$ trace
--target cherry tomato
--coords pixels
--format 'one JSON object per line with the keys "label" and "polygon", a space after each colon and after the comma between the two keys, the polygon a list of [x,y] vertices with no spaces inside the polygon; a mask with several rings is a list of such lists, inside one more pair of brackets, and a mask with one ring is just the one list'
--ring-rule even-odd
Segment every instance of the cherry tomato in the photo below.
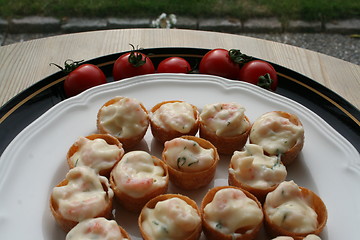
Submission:
{"label": "cherry tomato", "polygon": [[189,63],[184,58],[178,57],[170,57],[161,61],[158,66],[157,71],[159,73],[188,73],[191,71],[191,67]]}
{"label": "cherry tomato", "polygon": [[78,94],[84,91],[85,90],[98,85],[106,83],[106,77],[102,70],[96,66],[91,64],[82,64],[69,73],[64,82],[64,88],[66,96],[70,97]]}
{"label": "cherry tomato", "polygon": [[234,62],[231,58],[229,54],[229,51],[224,49],[213,49],[204,55],[199,65],[199,72],[203,74],[208,74],[215,75],[223,77],[230,79],[237,79],[239,74],[240,68],[239,64]]}
{"label": "cherry tomato", "polygon": [[150,58],[148,58],[145,54],[135,51],[131,51],[131,52],[123,54],[115,61],[113,69],[113,74],[114,80],[118,80],[130,77],[146,74],[150,74],[155,72],[155,69],[153,64]]}
{"label": "cherry tomato", "polygon": [[278,79],[276,71],[270,63],[260,60],[253,60],[243,65],[240,71],[239,78],[239,80],[251,83],[257,85],[266,89],[269,89],[275,91],[277,87],[278,83]]}

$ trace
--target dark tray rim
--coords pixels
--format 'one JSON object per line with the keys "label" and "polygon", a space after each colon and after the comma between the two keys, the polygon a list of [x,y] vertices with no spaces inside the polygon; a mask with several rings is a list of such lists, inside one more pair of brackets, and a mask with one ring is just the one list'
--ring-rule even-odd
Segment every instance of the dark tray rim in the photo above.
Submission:
{"label": "dark tray rim", "polygon": [[[278,73],[278,76],[285,79],[293,84],[303,87],[312,94],[317,96],[325,102],[321,103],[326,106],[325,111],[329,111],[331,115],[342,115],[340,121],[342,124],[351,125],[350,128],[354,131],[354,135],[350,139],[341,131],[341,127],[334,127],[334,125],[340,125],[337,123],[328,123],[331,125],[353,144],[360,142],[360,111],[354,106],[338,94],[315,81],[297,72],[274,63],[270,62],[275,68]],[[66,78],[65,74],[60,71],[48,76],[19,93],[11,99],[0,108],[0,128],[5,123],[6,119],[10,116],[30,100],[39,94],[57,84],[59,84]],[[152,48],[142,49],[141,51],[148,55],[153,60],[157,58],[160,59],[171,56],[189,57],[196,58],[200,58],[211,49],[179,47],[165,47],[161,48]],[[103,67],[112,65],[118,57],[129,51],[126,51],[98,57],[84,62],[94,64],[101,68]],[[355,146],[359,152],[360,152],[360,146]],[[1,154],[4,149],[0,149]],[[359,141],[355,142],[354,143],[354,139]],[[301,101],[299,103],[304,105]],[[279,93],[281,95],[285,94]]]}

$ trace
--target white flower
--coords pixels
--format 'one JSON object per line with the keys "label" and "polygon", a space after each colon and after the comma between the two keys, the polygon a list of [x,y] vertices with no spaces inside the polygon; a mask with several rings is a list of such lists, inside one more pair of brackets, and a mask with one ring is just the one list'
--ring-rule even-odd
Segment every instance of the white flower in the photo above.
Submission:
{"label": "white flower", "polygon": [[167,14],[166,13],[162,13],[159,17],[159,19],[163,19],[167,17]]}
{"label": "white flower", "polygon": [[176,25],[177,21],[176,15],[174,14],[170,14],[169,17],[169,19],[172,25]]}
{"label": "white flower", "polygon": [[151,22],[151,26],[155,28],[166,28],[168,29],[174,27],[177,21],[176,16],[175,14],[170,14],[168,17],[166,13],[162,13],[159,17]]}

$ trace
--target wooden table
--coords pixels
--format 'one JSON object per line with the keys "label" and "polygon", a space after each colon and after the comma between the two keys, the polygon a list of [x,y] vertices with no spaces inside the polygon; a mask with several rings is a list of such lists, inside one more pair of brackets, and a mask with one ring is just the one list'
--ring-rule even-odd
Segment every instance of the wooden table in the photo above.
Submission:
{"label": "wooden table", "polygon": [[87,60],[114,53],[130,50],[129,43],[145,48],[172,47],[217,48],[229,49],[234,48],[240,49],[243,53],[269,61],[289,68],[313,79],[342,96],[356,107],[360,109],[360,66],[326,55],[300,48],[275,42],[237,35],[212,32],[174,29],[125,29],[121,30],[113,30],[99,31],[62,35],[13,44],[0,47],[0,107],[17,94],[38,81],[58,71],[56,67],[48,65],[52,62],[61,64],[67,59],[79,60],[83,59]]}
{"label": "wooden table", "polygon": [[[177,47],[241,49],[243,53],[267,60],[298,72],[315,80],[342,96],[358,108],[360,108],[360,66],[318,53],[295,47],[274,42],[236,35],[188,30],[148,29],[128,29],[124,30],[111,30],[72,34],[46,38],[0,47],[0,107],[17,94],[31,85],[58,71],[56,67],[48,65],[52,62],[61,64],[67,59],[79,60],[83,59],[88,60],[106,55],[130,50],[129,43],[146,48]],[[67,137],[67,144],[63,141],[60,128],[54,125],[50,125],[40,131],[35,131],[35,138],[25,139],[28,135],[20,135],[12,149],[20,145],[20,151],[9,151],[1,156],[0,167],[3,167],[0,176],[0,189],[5,189],[7,198],[1,200],[9,205],[1,208],[1,222],[12,230],[17,222],[10,216],[19,216],[22,211],[33,220],[29,226],[38,234],[42,236],[65,236],[53,221],[50,211],[46,212],[44,207],[48,202],[50,185],[55,184],[65,170],[65,163],[59,163],[64,157],[63,153],[56,152],[54,161],[49,161],[49,153],[53,159],[52,147],[56,145],[63,149],[70,145],[68,140],[76,134]],[[304,163],[294,166],[302,171],[300,175],[305,176],[306,180],[317,192],[320,187],[319,195],[324,196],[329,208],[329,220],[328,229],[335,225],[334,219],[341,218],[343,210],[336,209],[336,204],[332,198],[339,194],[330,188],[322,189],[323,184],[315,184],[316,180],[324,177],[328,180],[334,178],[343,188],[337,187],[342,197],[347,191],[346,187],[350,186],[354,193],[347,204],[353,207],[348,209],[359,209],[359,192],[355,186],[359,177],[359,159],[350,146],[337,138],[327,140],[334,153],[338,150],[343,158],[335,157],[335,160],[344,160],[336,165],[330,164],[326,170],[318,173]],[[34,145],[28,142],[34,139],[42,139],[41,134],[48,129],[56,129],[47,140],[37,141]],[[4,139],[10,142],[13,132],[10,127],[5,134],[1,134],[0,149],[5,147]],[[23,186],[27,176],[17,173],[32,173],[31,180],[34,187],[30,190]],[[350,130],[358,128],[354,127],[345,130],[351,132],[352,142],[358,146],[358,135]],[[312,155],[317,151],[307,150],[308,161],[315,160],[318,154]],[[317,135],[318,131],[310,132],[309,135],[313,142],[319,139]],[[15,115],[11,121],[13,128],[17,127],[19,115]],[[43,170],[38,177],[33,176],[33,167]],[[325,230],[324,239],[332,238],[329,230]],[[31,201],[25,201],[23,197],[34,193]],[[319,123],[319,131],[330,129]],[[331,169],[342,171],[342,175],[333,174]],[[50,141],[48,145],[35,145],[46,141]],[[12,184],[2,184],[10,179]],[[329,130],[330,136],[336,136],[333,132]],[[134,215],[130,215],[130,220],[136,219]],[[358,118],[354,122],[360,126]],[[350,178],[338,179],[346,175]],[[351,180],[354,185],[346,185]],[[222,161],[224,170],[226,162]],[[11,165],[9,161],[17,161]],[[349,232],[355,228],[353,224]],[[33,130],[39,125],[33,125]],[[3,211],[7,208],[13,211]],[[12,209],[17,209],[16,215]],[[330,160],[325,157],[321,160]],[[41,123],[46,122],[45,117]],[[58,137],[60,143],[56,143]],[[312,126],[317,127],[315,122]],[[35,146],[35,150],[30,149]],[[43,225],[39,228],[39,223]],[[32,214],[33,212],[41,215]]]}

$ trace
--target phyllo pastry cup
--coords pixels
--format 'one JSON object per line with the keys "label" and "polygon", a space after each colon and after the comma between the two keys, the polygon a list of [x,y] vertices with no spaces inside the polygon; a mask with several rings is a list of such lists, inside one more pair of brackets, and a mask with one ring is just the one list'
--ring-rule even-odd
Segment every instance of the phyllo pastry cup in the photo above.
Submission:
{"label": "phyllo pastry cup", "polygon": [[149,114],[150,118],[150,125],[152,134],[156,140],[157,140],[161,143],[183,135],[194,135],[198,132],[199,122],[199,113],[197,107],[184,101],[175,100],[171,101],[164,101],[157,104],[151,109]]}
{"label": "phyllo pastry cup", "polygon": [[165,142],[162,154],[162,160],[167,164],[169,171],[170,181],[179,188],[187,190],[192,190],[200,188],[209,184],[213,179],[215,175],[217,165],[219,160],[219,156],[215,147],[212,143],[204,139],[194,136],[181,136],[183,137],[176,138],[169,141]]}
{"label": "phyllo pastry cup", "polygon": [[129,235],[126,230],[117,224],[115,220],[109,220],[102,217],[94,218],[87,219],[81,222],[71,229],[66,236],[66,240],[79,239],[92,239],[95,235],[98,239],[107,240],[129,240],[131,239]]}
{"label": "phyllo pastry cup", "polygon": [[121,144],[118,139],[108,134],[94,134],[84,137],[80,137],[70,148],[67,153],[67,162],[70,168],[73,168],[77,166],[87,166],[93,169],[101,175],[104,176],[109,177],[111,171],[115,164],[121,159],[124,154],[124,150]]}
{"label": "phyllo pastry cup", "polygon": [[108,181],[105,177],[99,175],[92,169],[83,165],[82,167],[77,167],[70,169],[66,176],[66,178],[55,187],[50,197],[50,209],[56,221],[63,230],[67,232],[80,222],[86,219],[99,217],[110,218],[112,217],[113,192]]}
{"label": "phyllo pastry cup", "polygon": [[264,154],[262,147],[254,144],[246,144],[243,150],[234,152],[230,160],[228,178],[229,185],[239,187],[248,191],[257,197],[258,200],[263,203],[267,194],[272,191],[282,182],[286,179],[287,173],[286,167],[282,163],[280,159],[276,156],[268,156]]}
{"label": "phyllo pastry cup", "polygon": [[261,203],[257,199],[256,197],[247,191],[233,186],[221,186],[210,189],[204,197],[201,204],[201,213],[202,217],[203,231],[207,239],[212,240],[220,240],[218,239],[227,240],[248,240],[255,239],[261,229],[263,220],[263,215]]}
{"label": "phyllo pastry cup", "polygon": [[322,232],[326,224],[328,216],[326,206],[320,197],[310,190],[306,188],[297,186],[293,181],[284,181],[273,191],[267,195],[263,208],[265,218],[264,220],[266,232],[272,237],[281,236],[289,236],[296,240],[302,239],[311,234],[318,235]]}
{"label": "phyllo pastry cup", "polygon": [[282,162],[285,166],[290,164],[295,160],[302,149],[304,144],[304,129],[300,119],[296,115],[282,111],[274,111],[263,114],[255,121],[252,126],[249,137],[249,142],[254,144],[261,145],[266,153],[271,156],[280,156]]}
{"label": "phyllo pastry cup", "polygon": [[144,240],[168,239],[179,240],[196,240],[200,238],[202,228],[200,212],[195,201],[186,196],[179,194],[164,194],[156,197],[151,200],[145,205],[140,214],[138,220],[138,225],[142,236]]}
{"label": "phyllo pastry cup", "polygon": [[149,119],[147,110],[141,102],[134,98],[118,96],[106,102],[99,110],[97,116],[97,126],[99,133],[104,133],[109,134],[115,137],[122,143],[124,148],[128,149],[134,146],[140,142],[143,138],[148,128],[149,124]]}
{"label": "phyllo pastry cup", "polygon": [[117,201],[126,209],[133,212],[140,212],[143,206],[151,199],[167,192],[169,180],[168,168],[166,164],[158,158],[149,154],[149,153],[142,151],[132,151],[125,154],[121,161],[115,166],[110,175],[110,184],[115,194]]}
{"label": "phyllo pastry cup", "polygon": [[205,105],[200,115],[199,133],[200,137],[208,140],[214,144],[220,154],[232,154],[236,150],[241,150],[247,141],[251,128],[251,124],[248,118],[244,113],[245,109],[240,105],[236,103],[217,103],[213,104]]}

